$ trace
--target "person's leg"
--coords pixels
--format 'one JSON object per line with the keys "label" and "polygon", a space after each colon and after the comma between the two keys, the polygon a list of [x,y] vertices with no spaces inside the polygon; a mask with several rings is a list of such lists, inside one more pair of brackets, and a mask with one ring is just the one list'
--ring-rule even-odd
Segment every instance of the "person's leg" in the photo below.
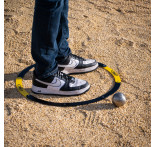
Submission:
{"label": "person's leg", "polygon": [[[87,81],[78,79],[64,74],[60,72],[59,73],[58,66],[56,60],[56,58],[58,54],[58,49],[59,47],[61,51],[61,55],[67,55],[67,48],[68,44],[64,44],[65,41],[59,41],[63,40],[69,36],[63,34],[67,34],[63,32],[62,31],[63,35],[61,35],[60,30],[64,30],[63,27],[59,27],[60,25],[60,20],[62,25],[63,24],[62,13],[65,0],[36,0],[34,16],[34,19],[32,33],[32,54],[34,61],[35,59],[36,65],[35,70],[33,74],[32,91],[36,93],[46,94],[67,95],[76,95],[81,94],[87,91],[90,87],[90,86]],[[64,39],[62,39],[58,40],[59,36]],[[58,36],[58,29],[59,31],[59,35]]]}
{"label": "person's leg", "polygon": [[94,60],[90,59],[84,59],[75,55],[72,55],[71,51],[68,44],[67,40],[69,37],[68,17],[68,0],[64,0],[63,10],[62,10],[59,29],[57,40],[58,47],[59,49],[58,53],[58,57],[56,59],[58,62],[58,66],[61,71],[67,74],[74,73],[82,73],[89,72],[94,70],[98,67],[98,63]]}
{"label": "person's leg", "polygon": [[48,77],[54,73],[56,73],[58,69],[57,68],[57,64],[55,58],[57,57],[58,53],[58,49],[57,40],[58,32],[60,21],[61,16],[63,8],[64,0],[36,0],[35,3],[35,7],[33,23],[32,34],[32,46],[31,50],[32,56],[36,63],[35,70],[36,75],[41,78],[45,78]]}
{"label": "person's leg", "polygon": [[67,39],[69,38],[69,34],[68,19],[69,0],[64,0],[64,2],[63,9],[61,13],[61,17],[60,21],[59,30],[57,38],[58,50],[59,48],[58,53],[57,61],[58,60],[62,59],[68,56],[71,52],[70,48],[69,47]]}

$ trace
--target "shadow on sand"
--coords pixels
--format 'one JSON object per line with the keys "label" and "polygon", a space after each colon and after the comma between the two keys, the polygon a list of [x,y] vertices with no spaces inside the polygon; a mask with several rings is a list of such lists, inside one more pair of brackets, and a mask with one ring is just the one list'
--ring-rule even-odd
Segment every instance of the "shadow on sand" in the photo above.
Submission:
{"label": "shadow on sand", "polygon": [[[109,103],[94,103],[86,105],[78,106],[75,107],[75,109],[80,110],[94,111],[95,110],[112,109],[115,109],[116,107],[111,103],[108,102],[111,101],[107,99],[103,100]],[[18,98],[16,99],[23,98],[26,100],[18,91],[16,88],[6,88],[4,91],[4,98],[7,99],[11,99]],[[17,71],[16,73],[6,74],[4,76],[4,82],[11,81],[13,81],[15,84],[15,81],[19,73]],[[31,95],[34,95],[38,97],[39,98],[43,98],[41,97],[48,98],[64,98],[64,96],[47,95],[37,95],[33,94]],[[32,80],[32,77],[33,73],[34,72],[30,71],[24,76],[24,80]],[[31,88],[25,88],[25,89],[28,93],[32,93]]]}

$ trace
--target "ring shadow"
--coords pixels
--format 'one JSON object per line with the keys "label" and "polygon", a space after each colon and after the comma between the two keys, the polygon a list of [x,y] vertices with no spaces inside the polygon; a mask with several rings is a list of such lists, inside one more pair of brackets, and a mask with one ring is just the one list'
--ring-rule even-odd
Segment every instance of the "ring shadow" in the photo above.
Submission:
{"label": "ring shadow", "polygon": [[[4,91],[4,97],[5,99],[12,98],[22,98],[21,94],[18,92],[16,88],[5,88]],[[19,73],[17,72],[14,73],[4,74],[4,84],[6,82],[13,81],[15,84],[15,79],[16,79]],[[23,78],[27,80],[28,80],[32,77],[30,75],[32,74],[31,70],[30,73],[26,74],[28,75]],[[24,89],[28,91],[30,90],[28,89]]]}
{"label": "ring shadow", "polygon": [[[108,109],[112,109],[116,108],[113,104],[108,102],[109,103],[92,103],[87,105],[79,106],[78,106],[74,109],[79,110],[85,110],[89,111],[98,110]],[[8,88],[4,89],[4,98],[6,99],[23,98],[25,97],[21,95],[16,88],[16,87],[14,88]],[[17,81],[15,81],[19,73],[18,72],[14,72],[16,73],[4,74],[4,82],[9,81],[14,81],[14,83]],[[48,98],[60,98],[64,97],[65,96],[50,95],[51,96],[49,97],[49,95],[46,95],[37,94],[36,96],[39,98],[43,98],[41,97]],[[30,72],[26,73],[23,79],[26,80],[32,80],[33,72],[34,71],[28,71]],[[24,88],[28,93],[32,93],[31,88]],[[111,100],[105,99],[103,100],[105,101],[109,101]],[[36,95],[34,94],[33,94],[34,96]]]}
{"label": "ring shadow", "polygon": [[78,107],[74,109],[79,110],[93,111],[96,110],[94,111],[100,110],[104,110],[102,109],[107,110],[111,109],[111,110],[116,108],[117,107],[113,104],[108,102],[109,103],[95,103],[87,105],[82,106],[78,106]]}

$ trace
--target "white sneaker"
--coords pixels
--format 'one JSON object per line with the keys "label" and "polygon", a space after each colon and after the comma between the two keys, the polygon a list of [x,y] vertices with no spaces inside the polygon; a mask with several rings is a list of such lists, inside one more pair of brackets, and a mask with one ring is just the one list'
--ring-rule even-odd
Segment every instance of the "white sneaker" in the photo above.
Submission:
{"label": "white sneaker", "polygon": [[34,72],[33,75],[33,80],[32,91],[35,93],[46,94],[63,95],[67,95],[69,96],[74,95],[78,95],[84,93],[89,90],[90,86],[87,81],[75,78],[67,75],[59,71],[56,74],[52,75],[51,76],[47,78],[42,80],[37,78]]}
{"label": "white sneaker", "polygon": [[98,62],[96,60],[90,59],[85,59],[81,57],[71,54],[68,57],[63,60],[60,61],[59,59],[58,63],[58,67],[60,71],[66,74],[80,73],[84,73],[89,72],[95,70],[98,66]]}

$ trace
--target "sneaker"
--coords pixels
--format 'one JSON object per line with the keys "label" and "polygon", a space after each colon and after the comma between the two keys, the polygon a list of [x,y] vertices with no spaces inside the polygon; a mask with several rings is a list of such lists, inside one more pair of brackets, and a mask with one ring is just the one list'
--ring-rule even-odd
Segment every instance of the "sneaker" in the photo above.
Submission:
{"label": "sneaker", "polygon": [[96,60],[90,59],[85,59],[81,57],[71,54],[68,57],[61,61],[58,61],[58,67],[60,71],[66,74],[82,73],[90,72],[91,71],[95,70],[98,66],[98,62]]}
{"label": "sneaker", "polygon": [[34,72],[33,77],[33,79],[32,92],[36,93],[45,94],[64,95],[69,95],[67,96],[78,95],[84,93],[89,90],[90,86],[87,81],[86,81],[69,76],[59,71],[56,74],[52,75],[51,76],[47,78],[42,80],[37,78]]}

